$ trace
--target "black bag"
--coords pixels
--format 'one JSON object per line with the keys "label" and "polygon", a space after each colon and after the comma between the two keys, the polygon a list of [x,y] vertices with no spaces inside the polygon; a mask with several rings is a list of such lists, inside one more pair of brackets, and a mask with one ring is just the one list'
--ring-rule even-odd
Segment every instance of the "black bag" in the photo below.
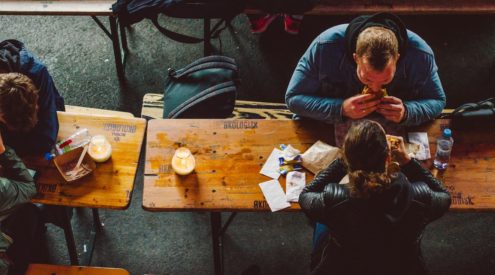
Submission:
{"label": "black bag", "polygon": [[226,118],[231,115],[235,105],[236,94],[240,81],[238,74],[238,68],[234,59],[223,56],[209,56],[200,59],[179,70],[175,70],[169,69],[169,76],[165,84],[164,99],[164,118]]}
{"label": "black bag", "polygon": [[218,37],[219,33],[229,25],[231,20],[237,15],[244,11],[245,5],[245,0],[118,0],[112,7],[113,12],[118,16],[120,25],[128,26],[141,21],[146,18],[150,19],[158,30],[168,37],[179,42],[186,43],[198,43],[204,41],[204,39],[181,34],[167,29],[158,23],[158,15],[162,13],[170,17],[196,19],[210,19],[215,18],[222,19],[212,28],[211,33],[212,38]]}
{"label": "black bag", "polygon": [[491,98],[475,103],[470,103],[464,104],[458,107],[451,113],[442,115],[441,118],[448,118],[452,120],[452,128],[457,129],[466,129],[480,127],[493,127],[495,124],[495,98]]}

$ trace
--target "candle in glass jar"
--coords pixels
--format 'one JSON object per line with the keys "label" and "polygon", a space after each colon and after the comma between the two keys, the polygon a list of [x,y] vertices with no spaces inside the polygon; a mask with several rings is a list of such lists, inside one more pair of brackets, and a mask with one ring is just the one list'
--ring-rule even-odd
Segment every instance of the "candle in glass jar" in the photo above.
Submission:
{"label": "candle in glass jar", "polygon": [[112,148],[111,145],[106,138],[102,135],[97,135],[92,137],[89,146],[88,154],[92,157],[95,162],[103,162],[107,160],[111,157],[112,152]]}
{"label": "candle in glass jar", "polygon": [[184,147],[180,147],[175,151],[171,164],[173,169],[177,174],[182,175],[187,175],[191,173],[195,168],[195,160],[190,150]]}

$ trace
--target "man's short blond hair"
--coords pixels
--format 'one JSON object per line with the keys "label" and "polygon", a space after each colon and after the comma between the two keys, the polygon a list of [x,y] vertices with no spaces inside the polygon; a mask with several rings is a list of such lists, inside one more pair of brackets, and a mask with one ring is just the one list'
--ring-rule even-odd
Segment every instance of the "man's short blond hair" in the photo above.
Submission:
{"label": "man's short blond hair", "polygon": [[17,131],[29,131],[35,126],[38,121],[38,117],[37,113],[38,107],[38,90],[29,77],[19,73],[8,73],[4,74],[0,74],[0,113],[8,128]]}
{"label": "man's short blond hair", "polygon": [[389,29],[382,27],[374,26],[376,27],[369,27],[364,30],[358,35],[356,45],[356,55],[361,58],[366,58],[368,62],[375,71],[382,71],[392,59],[397,59],[399,52],[399,44],[396,35]]}

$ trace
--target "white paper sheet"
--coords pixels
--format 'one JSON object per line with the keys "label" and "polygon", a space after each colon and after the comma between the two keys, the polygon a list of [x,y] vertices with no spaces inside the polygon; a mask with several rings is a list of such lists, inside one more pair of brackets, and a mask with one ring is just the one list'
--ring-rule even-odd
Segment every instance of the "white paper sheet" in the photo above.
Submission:
{"label": "white paper sheet", "polygon": [[286,197],[284,192],[278,180],[271,180],[259,184],[260,187],[272,212],[278,211],[291,206],[291,204],[286,201]]}
{"label": "white paper sheet", "polygon": [[412,133],[408,133],[408,138],[410,143],[418,144],[420,148],[418,152],[416,153],[414,157],[419,160],[426,160],[431,158],[431,155],[429,145],[428,136],[426,132],[410,132]]}
{"label": "white paper sheet", "polygon": [[299,196],[302,191],[306,185],[306,181],[305,174],[297,171],[292,171],[287,174],[286,181],[286,200],[289,202],[298,202]]}
{"label": "white paper sheet", "polygon": [[260,171],[260,173],[273,179],[278,179],[280,175],[278,171],[280,166],[279,165],[279,157],[283,157],[283,151],[282,151],[278,149],[274,148],[267,160]]}

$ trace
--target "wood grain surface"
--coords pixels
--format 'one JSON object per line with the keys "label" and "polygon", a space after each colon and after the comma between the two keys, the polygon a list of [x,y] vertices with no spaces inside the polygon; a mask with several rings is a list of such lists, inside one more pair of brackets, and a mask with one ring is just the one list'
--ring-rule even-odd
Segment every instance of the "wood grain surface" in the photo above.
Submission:
{"label": "wood grain surface", "polygon": [[128,118],[77,114],[59,112],[58,117],[60,126],[59,139],[68,137],[79,129],[88,128],[91,135],[104,135],[112,145],[112,157],[104,163],[98,163],[94,173],[74,182],[66,183],[55,167],[52,161],[47,161],[38,156],[27,157],[24,159],[28,167],[38,171],[37,185],[39,194],[33,201],[45,204],[61,205],[77,207],[124,209],[129,205],[134,185],[140,152],[146,126],[146,120],[139,118]]}
{"label": "wood grain surface", "polygon": [[[258,173],[262,166],[274,148],[282,144],[290,144],[303,152],[319,139],[332,144],[333,126],[321,123],[305,123],[289,120],[173,120],[156,119],[149,121],[147,140],[143,206],[148,211],[186,211],[191,210],[220,211],[265,211],[270,210],[257,184],[271,179]],[[195,172],[187,176],[177,176],[169,166],[175,150],[180,146],[187,146],[193,153],[197,162]],[[281,184],[285,187],[285,178],[280,177]],[[298,204],[293,204],[292,209],[299,209]],[[308,180],[313,177],[308,173]]]}
{"label": "wood grain surface", "polygon": [[27,270],[26,275],[127,275],[130,273],[123,269],[118,268],[96,267],[70,266],[53,265],[41,264],[31,264]]}
{"label": "wood grain surface", "polygon": [[10,0],[2,1],[0,3],[0,14],[11,15],[86,15],[105,16],[113,15],[112,8],[111,10],[112,4],[116,2],[116,0],[45,0],[31,1],[27,0],[9,1]]}
{"label": "wood grain surface", "polygon": [[[348,0],[344,1],[340,0],[320,0],[316,6],[305,14],[318,15],[367,14],[379,12],[390,12],[398,14],[491,14],[495,13],[495,2],[492,0]],[[259,11],[248,8],[247,13],[259,13]]]}
{"label": "wood grain surface", "polygon": [[[147,138],[143,204],[144,209],[151,211],[270,211],[258,184],[271,179],[258,173],[273,148],[283,144],[291,144],[303,152],[319,139],[333,145],[333,126],[324,124],[285,120],[172,120],[157,119],[149,122]],[[495,211],[495,127],[480,127],[467,131],[453,129],[454,144],[450,166],[445,172],[439,172],[433,169],[433,173],[443,180],[452,195],[452,210],[469,211]],[[197,161],[196,172],[185,177],[176,175],[170,167],[170,162],[175,149],[183,145],[191,149]],[[408,131],[428,131],[431,154],[435,155],[436,137],[440,135],[442,129],[450,124],[450,120],[438,120],[419,127],[412,128]],[[285,190],[285,178],[280,176],[279,181]],[[288,211],[300,209],[298,205],[294,203]],[[423,163],[428,168],[432,168],[432,160]],[[306,170],[308,183],[313,176]]]}

